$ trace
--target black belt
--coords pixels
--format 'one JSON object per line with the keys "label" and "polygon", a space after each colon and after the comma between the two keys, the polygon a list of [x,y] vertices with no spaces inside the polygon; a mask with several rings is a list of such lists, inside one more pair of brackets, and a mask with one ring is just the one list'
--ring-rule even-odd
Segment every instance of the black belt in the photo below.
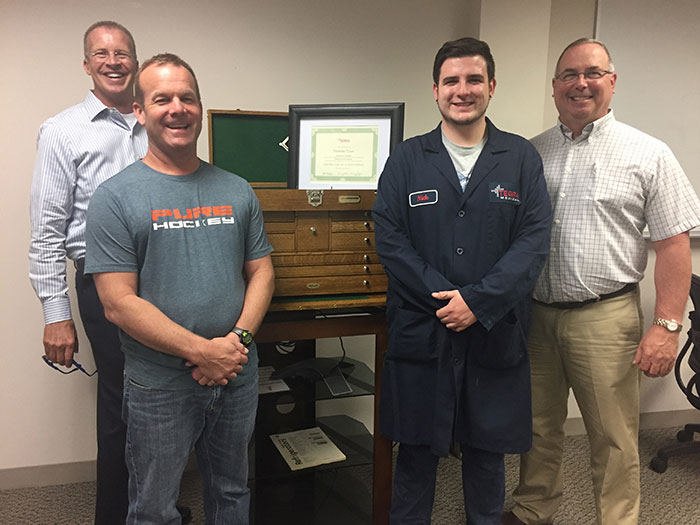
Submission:
{"label": "black belt", "polygon": [[576,309],[594,303],[621,296],[631,292],[637,289],[637,283],[629,283],[617,291],[606,294],[602,294],[598,298],[594,298],[578,302],[560,302],[546,303],[533,299],[533,302],[539,305],[560,309]]}

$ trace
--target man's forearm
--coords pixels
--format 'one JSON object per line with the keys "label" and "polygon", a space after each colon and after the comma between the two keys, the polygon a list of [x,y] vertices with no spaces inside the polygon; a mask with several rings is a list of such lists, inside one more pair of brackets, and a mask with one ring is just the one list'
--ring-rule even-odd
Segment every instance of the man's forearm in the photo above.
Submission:
{"label": "man's forearm", "polygon": [[130,336],[144,345],[155,350],[182,358],[195,363],[199,354],[198,348],[207,343],[207,339],[197,335],[171,320],[159,309],[149,302],[135,295],[125,295],[117,300],[104,298],[101,291],[100,296],[105,308],[106,317]]}
{"label": "man's forearm", "polygon": [[264,261],[260,261],[260,266],[248,275],[248,279],[244,301],[244,305],[236,325],[240,327],[255,333],[258,329],[268,309],[274,290],[274,270],[269,256],[266,256]]}
{"label": "man's forearm", "polygon": [[655,242],[656,260],[654,274],[654,278],[656,293],[656,299],[654,316],[666,319],[674,319],[681,322],[689,292],[692,269],[689,235],[687,232],[664,240]]}

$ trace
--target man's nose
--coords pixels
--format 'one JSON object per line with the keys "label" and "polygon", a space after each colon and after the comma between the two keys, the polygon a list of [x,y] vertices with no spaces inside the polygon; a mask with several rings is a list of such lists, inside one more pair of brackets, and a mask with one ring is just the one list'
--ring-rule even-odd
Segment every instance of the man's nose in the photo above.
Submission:
{"label": "man's nose", "polygon": [[579,73],[576,78],[573,84],[577,87],[585,87],[588,85],[587,80],[584,75],[584,73]]}
{"label": "man's nose", "polygon": [[170,105],[170,112],[173,113],[178,113],[183,111],[184,110],[184,106],[181,102],[179,98],[180,97],[174,97],[171,102]]}
{"label": "man's nose", "polygon": [[120,65],[120,62],[117,58],[114,52],[108,52],[105,60],[106,64],[110,65],[111,66],[115,66]]}
{"label": "man's nose", "polygon": [[463,81],[459,81],[457,88],[457,91],[458,95],[464,95],[468,94],[469,90],[469,86],[467,82]]}

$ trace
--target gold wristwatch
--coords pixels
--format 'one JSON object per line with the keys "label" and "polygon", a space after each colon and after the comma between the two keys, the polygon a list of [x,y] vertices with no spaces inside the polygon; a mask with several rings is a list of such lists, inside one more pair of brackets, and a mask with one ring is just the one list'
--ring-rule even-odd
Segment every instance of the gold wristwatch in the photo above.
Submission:
{"label": "gold wristwatch", "polygon": [[677,321],[673,319],[669,320],[661,318],[653,318],[653,324],[664,327],[671,332],[680,332],[682,329],[682,325]]}

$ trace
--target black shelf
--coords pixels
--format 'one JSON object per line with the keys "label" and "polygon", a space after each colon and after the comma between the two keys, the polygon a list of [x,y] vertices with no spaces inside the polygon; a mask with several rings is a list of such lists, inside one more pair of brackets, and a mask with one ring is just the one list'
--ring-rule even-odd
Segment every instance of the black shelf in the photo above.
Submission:
{"label": "black shelf", "polygon": [[[282,457],[269,436],[263,436],[257,435],[253,441],[257,444],[254,450],[250,451],[250,468],[249,479],[258,480],[303,476],[310,471],[318,471],[340,469],[365,465],[371,465],[373,461],[373,438],[364,425],[360,422],[348,416],[342,415],[315,418],[315,425],[320,427],[326,433],[330,439],[346,456],[345,460],[298,471],[292,471]],[[302,427],[295,430],[310,427]]]}
{"label": "black shelf", "polygon": [[[284,379],[297,401],[320,401],[332,399],[338,399],[370,395],[374,395],[374,373],[365,363],[346,357],[343,363],[353,365],[351,371],[345,375],[347,381],[353,390],[351,393],[335,396],[331,394],[322,378],[318,375],[311,378],[292,377]],[[276,394],[284,394],[285,392],[265,394],[263,396],[270,396]],[[310,385],[313,385],[313,389],[309,389]]]}
{"label": "black shelf", "polygon": [[252,523],[259,525],[363,525],[371,523],[371,505],[372,467],[368,465],[334,470],[312,471],[300,477],[254,481],[250,483],[252,496],[251,505]]}

